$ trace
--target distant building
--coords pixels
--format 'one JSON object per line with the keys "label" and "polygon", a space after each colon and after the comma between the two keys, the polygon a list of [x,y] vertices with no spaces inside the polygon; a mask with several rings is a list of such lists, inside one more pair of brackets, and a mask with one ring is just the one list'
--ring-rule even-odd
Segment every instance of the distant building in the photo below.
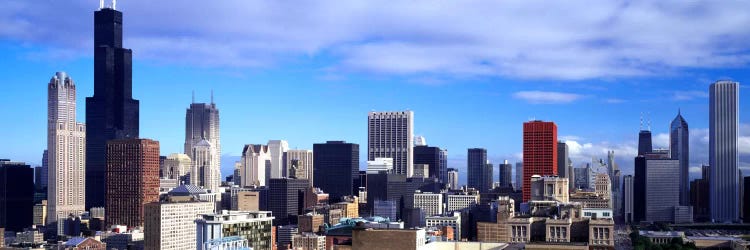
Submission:
{"label": "distant building", "polygon": [[257,211],[253,212],[245,211],[240,212],[230,211],[222,211],[221,213],[213,214],[203,214],[200,219],[196,220],[197,226],[197,250],[209,250],[204,244],[213,242],[220,239],[236,236],[248,241],[248,246],[255,250],[272,250],[274,245],[272,237],[273,216],[267,211]]}
{"label": "distant building", "polygon": [[[144,248],[144,240],[145,236],[143,231],[139,228],[135,228],[130,230],[123,226],[113,226],[111,231],[106,232],[102,232],[98,235],[101,239],[102,242],[107,244],[107,249],[126,249],[130,250],[157,249],[175,249],[173,248]],[[193,237],[194,239],[194,232]]]}
{"label": "distant building", "polygon": [[557,125],[553,122],[537,121],[524,122],[523,127],[523,161],[524,165],[523,170],[524,183],[523,188],[523,202],[531,200],[531,188],[529,183],[525,183],[534,175],[549,176],[556,176],[558,172],[557,156],[558,152],[557,145]]}
{"label": "distant building", "polygon": [[413,173],[412,177],[415,178],[429,178],[430,176],[430,174],[429,165],[425,164],[413,164]]}
{"label": "distant building", "polygon": [[679,171],[680,205],[685,206],[689,206],[690,202],[689,201],[689,131],[688,124],[679,112],[670,125],[670,150],[671,158],[679,161],[680,168]]}
{"label": "distant building", "polygon": [[565,142],[559,141],[557,147],[557,168],[558,176],[562,177],[566,177],[570,179],[571,179],[568,172],[568,167],[570,164],[569,154],[569,150],[568,146]]}
{"label": "distant building", "polygon": [[451,215],[443,216],[442,215],[434,216],[428,216],[425,218],[426,222],[426,227],[437,227],[448,226],[453,228],[454,235],[452,235],[452,238],[459,240],[461,239],[462,231],[462,220],[460,212],[455,212]]}
{"label": "distant building", "polygon": [[241,170],[239,171],[240,177],[238,181],[234,181],[242,187],[255,186],[266,186],[267,182],[270,177],[271,158],[268,146],[256,144],[248,144],[244,146],[239,168]]}
{"label": "distant building", "polygon": [[392,173],[393,169],[393,159],[391,158],[375,158],[375,159],[371,161],[367,161],[367,168],[366,173],[369,174],[376,174],[382,172],[388,173]]}
{"label": "distant building", "polygon": [[673,222],[674,217],[673,212],[675,206],[679,206],[679,176],[675,177],[675,173],[679,173],[679,161],[670,159],[651,159],[646,161],[646,213],[645,220],[653,222]]}
{"label": "distant building", "polygon": [[73,237],[67,241],[60,244],[57,249],[62,250],[106,250],[107,246],[106,244],[94,238],[88,237],[86,238],[82,237]]}
{"label": "distant building", "polygon": [[261,196],[260,192],[256,191],[240,191],[235,193],[232,197],[231,210],[238,211],[260,211],[261,209],[260,204]]}
{"label": "distant building", "polygon": [[690,184],[691,206],[693,207],[694,215],[694,220],[702,222],[710,221],[710,215],[709,178],[709,174],[708,165],[702,165],[702,178],[693,180]]}
{"label": "distant building", "polygon": [[425,245],[426,239],[426,233],[425,229],[383,229],[361,228],[355,228],[352,232],[352,249],[420,249]]}
{"label": "distant building", "polygon": [[444,150],[442,150],[438,147],[433,147],[424,145],[422,146],[418,145],[414,147],[414,164],[424,164],[428,165],[429,169],[429,177],[437,178],[442,181],[447,180],[447,162],[443,162],[443,154]]}
{"label": "distant building", "polygon": [[633,204],[634,200],[633,199],[633,192],[634,188],[633,177],[632,175],[626,175],[624,178],[624,186],[623,193],[624,203],[623,201],[624,207],[623,206],[624,214],[624,218],[626,223],[633,223],[633,216],[634,210]]}
{"label": "distant building", "polygon": [[443,195],[439,193],[423,192],[416,192],[413,196],[413,207],[422,209],[426,216],[438,216],[443,214]]}
{"label": "distant building", "polygon": [[270,158],[269,178],[277,178],[288,177],[287,169],[285,167],[285,163],[284,156],[289,148],[288,142],[284,140],[269,140],[267,145],[269,150]]}
{"label": "distant building", "polygon": [[138,227],[144,225],[144,205],[159,200],[159,142],[148,139],[120,139],[107,142],[107,175],[106,205],[105,209],[107,225],[125,225],[129,227]]}
{"label": "distant building", "polygon": [[385,218],[392,220],[397,220],[397,204],[395,201],[387,200],[378,200],[374,201],[374,208],[373,215]]}
{"label": "distant building", "polygon": [[33,170],[29,165],[19,162],[12,162],[8,160],[0,159],[0,189],[0,228],[4,228],[7,231],[23,231],[24,228],[30,227],[33,223],[33,213],[34,203],[33,199],[34,195]]}
{"label": "distant building", "polygon": [[33,210],[33,225],[41,226],[45,225],[47,212],[47,204],[48,204],[47,200],[43,200],[39,203],[34,205]]}
{"label": "distant building", "polygon": [[394,173],[399,174],[406,175],[411,178],[413,167],[414,147],[413,143],[414,133],[414,112],[408,111],[384,112],[368,112],[368,160],[372,161],[376,158],[392,158],[394,161]]}
{"label": "distant building", "polygon": [[192,184],[190,181],[190,176],[192,164],[191,158],[186,154],[171,153],[173,154],[168,155],[164,161],[163,169],[161,169],[162,176],[166,179],[172,179],[177,180],[177,183]]}
{"label": "distant building", "polygon": [[341,197],[355,195],[354,179],[358,176],[359,166],[359,145],[342,141],[328,141],[325,143],[317,143],[313,145],[314,163],[314,186],[320,188],[329,194],[331,200],[335,202],[340,201]]}
{"label": "distant building", "polygon": [[298,216],[298,221],[299,231],[302,232],[318,233],[320,231],[320,227],[325,223],[324,215],[320,214],[312,213],[301,215]]}
{"label": "distant building", "polygon": [[567,203],[569,201],[568,180],[567,178],[552,176],[540,176],[536,175],[531,177],[531,201],[555,201],[563,203]]}
{"label": "distant building", "polygon": [[462,210],[462,209],[471,207],[479,203],[480,196],[478,191],[477,193],[475,189],[474,191],[465,192],[450,194],[446,194],[446,212],[450,212]]}
{"label": "distant building", "polygon": [[184,154],[188,155],[193,162],[191,173],[191,184],[211,191],[216,193],[221,183],[221,176],[220,172],[221,160],[220,127],[219,111],[216,105],[213,101],[213,93],[211,93],[211,103],[196,103],[194,99],[186,111],[185,122],[185,133]]}
{"label": "distant building", "polygon": [[486,149],[480,148],[469,148],[468,151],[467,165],[468,173],[467,182],[468,180],[468,187],[477,189],[481,192],[486,192],[492,189],[492,176],[488,177],[484,175],[488,174],[486,170],[487,166],[487,153]]}
{"label": "distant building", "polygon": [[508,160],[504,160],[504,162],[500,164],[499,165],[499,173],[500,187],[512,187],[513,174],[512,176],[513,165],[508,162]]}
{"label": "distant building", "polygon": [[574,185],[575,189],[588,189],[590,188],[590,184],[589,182],[591,174],[592,176],[591,169],[588,167],[583,167],[581,168],[574,168],[574,174],[575,178],[574,181]]}
{"label": "distant building", "polygon": [[522,190],[523,185],[524,181],[523,168],[523,162],[517,162],[515,166],[515,178],[516,176],[515,183],[515,190]]}
{"label": "distant building", "polygon": [[458,183],[458,179],[459,179],[458,175],[458,171],[457,169],[449,168],[447,174],[448,172],[448,184],[450,189],[457,189],[460,187]]}
{"label": "distant building", "polygon": [[294,235],[292,242],[292,248],[302,250],[326,250],[326,237],[310,233],[304,233],[302,234]]}
{"label": "distant building", "polygon": [[[308,180],[300,179],[278,178],[280,179],[270,179],[269,188],[269,209],[273,214],[275,218],[274,225],[282,225],[295,224],[297,219],[297,215],[301,214],[304,203],[304,193],[309,187]],[[319,180],[324,180],[324,178],[315,178]]]}
{"label": "distant building", "polygon": [[729,222],[738,221],[740,215],[738,165],[739,160],[738,149],[739,108],[739,83],[730,81],[717,81],[709,86],[709,154],[710,174],[709,178],[711,206],[710,210],[712,219],[717,222]]}
{"label": "distant building", "polygon": [[298,149],[289,149],[286,153],[286,161],[287,171],[289,172],[291,168],[293,161],[297,161],[298,167],[302,169],[304,173],[304,176],[297,176],[298,179],[308,179],[311,186],[313,185],[314,181],[314,154],[312,150]]}

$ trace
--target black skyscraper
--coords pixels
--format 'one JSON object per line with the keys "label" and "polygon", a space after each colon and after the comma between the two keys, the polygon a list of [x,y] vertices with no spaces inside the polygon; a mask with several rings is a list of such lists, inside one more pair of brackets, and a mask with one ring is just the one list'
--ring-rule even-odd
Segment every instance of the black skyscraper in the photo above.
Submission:
{"label": "black skyscraper", "polygon": [[635,166],[634,170],[635,172],[633,183],[633,218],[634,222],[639,222],[645,218],[645,209],[646,191],[645,187],[646,183],[646,157],[642,155],[636,156],[634,162]]}
{"label": "black skyscraper", "polygon": [[269,179],[268,195],[269,194],[268,208],[272,213],[275,218],[274,221],[274,225],[280,225],[297,224],[297,215],[304,211],[304,192],[309,188],[309,184],[308,180],[304,179],[278,178]]}
{"label": "black skyscraper", "polygon": [[421,146],[415,146],[413,151],[414,157],[414,164],[429,164],[429,177],[433,178],[437,178],[442,181],[448,177],[442,175],[447,174],[447,167],[441,162],[440,155],[441,150],[439,147]]}
{"label": "black skyscraper", "polygon": [[329,193],[331,202],[339,202],[341,197],[355,194],[354,185],[354,180],[359,176],[359,145],[342,141],[329,141],[324,144],[313,144],[313,162],[314,186],[320,188],[325,192]]}
{"label": "black skyscraper", "polygon": [[122,31],[123,17],[122,13],[111,8],[104,8],[95,12],[94,49],[94,96],[86,98],[86,209],[93,207],[103,207],[105,203],[105,196],[106,142],[113,139],[138,138],[139,134],[139,101],[132,99],[132,51],[122,47]]}
{"label": "black skyscraper", "polygon": [[21,163],[0,159],[0,228],[5,228],[6,231],[23,231],[23,229],[32,225],[34,200],[34,170],[28,165]]}
{"label": "black skyscraper", "polygon": [[653,151],[652,144],[652,135],[650,130],[642,130],[639,132],[638,151],[638,155],[644,155]]}
{"label": "black skyscraper", "polygon": [[570,174],[568,173],[569,157],[569,149],[566,143],[564,142],[558,142],[558,148],[557,146],[558,154],[558,160],[557,158],[558,167],[557,165],[558,176],[570,178]]}
{"label": "black skyscraper", "polygon": [[367,206],[370,211],[374,211],[374,207],[375,201],[383,201],[388,200],[396,202],[397,218],[404,218],[403,214],[409,212],[408,209],[412,208],[413,202],[413,194],[417,191],[439,193],[443,186],[434,178],[406,178],[406,175],[380,173],[376,174],[367,174],[367,192]]}
{"label": "black skyscraper", "polygon": [[[474,188],[482,192],[488,192],[492,187],[492,178],[491,171],[486,170],[489,164],[487,164],[487,153],[486,149],[480,148],[472,148],[468,150],[467,166],[468,172],[468,185],[470,188]],[[489,178],[485,175],[489,172],[490,175]],[[489,167],[491,168],[491,164]]]}

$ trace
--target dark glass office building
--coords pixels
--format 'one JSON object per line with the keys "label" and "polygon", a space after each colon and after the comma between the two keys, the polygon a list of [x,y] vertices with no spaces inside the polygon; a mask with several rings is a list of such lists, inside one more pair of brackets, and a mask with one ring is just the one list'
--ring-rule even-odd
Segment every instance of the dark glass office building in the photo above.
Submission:
{"label": "dark glass office building", "polygon": [[488,166],[487,161],[487,153],[486,149],[480,148],[469,148],[468,151],[468,157],[467,161],[468,175],[467,177],[468,187],[477,189],[481,192],[487,192],[492,189],[492,178],[491,171],[488,173],[490,174],[489,178],[485,175],[489,172],[485,170]]}
{"label": "dark glass office building", "polygon": [[652,144],[652,135],[650,130],[642,130],[639,132],[638,151],[638,155],[645,155],[646,153],[650,153],[653,151]]}
{"label": "dark glass office building", "polygon": [[414,146],[414,164],[427,164],[429,168],[429,177],[433,178],[437,178],[442,181],[447,179],[447,164],[443,164],[443,162],[441,159],[441,150],[439,147],[421,146]]}
{"label": "dark glass office building", "polygon": [[558,148],[557,146],[558,153],[557,168],[558,176],[570,178],[570,173],[568,173],[568,166],[570,162],[569,157],[569,149],[566,143],[564,142],[558,142]]}
{"label": "dark glass office building", "polygon": [[273,178],[269,180],[268,191],[268,208],[272,213],[275,218],[273,224],[277,226],[282,225],[297,224],[297,216],[304,211],[304,196],[305,192],[309,187],[309,182],[305,179],[281,178]]}
{"label": "dark glass office building", "polygon": [[327,141],[329,142],[313,144],[313,174],[314,186],[320,188],[325,192],[329,194],[331,202],[335,202],[340,201],[342,196],[349,196],[356,193],[354,180],[359,176],[359,145],[342,141]]}
{"label": "dark glass office building", "polygon": [[367,202],[368,210],[374,211],[374,207],[375,201],[394,201],[396,205],[397,218],[404,219],[403,213],[413,212],[413,210],[409,210],[413,204],[413,195],[416,190],[427,192],[440,193],[442,186],[436,178],[406,178],[406,175],[380,173],[376,174],[368,174],[367,179],[367,192]]}
{"label": "dark glass office building", "polygon": [[132,51],[122,47],[123,33],[123,14],[111,8],[102,8],[94,13],[94,96],[86,98],[86,209],[105,206],[106,176],[106,142],[115,139],[128,139],[139,138],[139,101],[132,98]]}
{"label": "dark glass office building", "polygon": [[33,222],[34,191],[35,187],[34,182],[34,171],[30,166],[23,163],[0,159],[0,228],[5,228],[5,231],[14,231],[19,232],[26,228],[31,226]]}
{"label": "dark glass office building", "polygon": [[512,187],[512,181],[513,177],[512,172],[513,165],[506,160],[505,159],[504,163],[499,164],[499,177],[500,187]]}

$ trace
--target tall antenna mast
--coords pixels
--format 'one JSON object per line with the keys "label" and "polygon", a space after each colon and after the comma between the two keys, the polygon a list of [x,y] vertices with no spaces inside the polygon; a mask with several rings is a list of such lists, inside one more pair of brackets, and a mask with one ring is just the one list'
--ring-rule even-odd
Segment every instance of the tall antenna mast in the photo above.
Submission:
{"label": "tall antenna mast", "polygon": [[195,93],[193,89],[192,94],[192,102],[190,103],[195,103]]}
{"label": "tall antenna mast", "polygon": [[643,130],[643,112],[641,112],[640,115],[640,124],[639,129],[642,130]]}
{"label": "tall antenna mast", "polygon": [[213,89],[211,89],[211,104],[214,104],[214,100]]}
{"label": "tall antenna mast", "polygon": [[116,0],[112,0],[112,9],[115,10],[116,10]]}
{"label": "tall antenna mast", "polygon": [[99,8],[100,10],[104,8],[104,0],[100,0],[100,7]]}
{"label": "tall antenna mast", "polygon": [[648,130],[651,131],[651,125],[650,112],[647,112],[647,120],[648,118],[647,123],[648,121],[647,125],[648,123]]}

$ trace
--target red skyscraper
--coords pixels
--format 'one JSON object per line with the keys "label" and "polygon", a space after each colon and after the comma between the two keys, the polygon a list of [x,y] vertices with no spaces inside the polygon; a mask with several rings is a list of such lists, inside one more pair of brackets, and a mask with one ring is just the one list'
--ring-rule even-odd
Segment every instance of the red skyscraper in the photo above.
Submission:
{"label": "red skyscraper", "polygon": [[159,201],[159,142],[147,139],[120,139],[107,142],[106,200],[105,219],[107,225],[125,225],[129,228],[143,226],[144,222],[144,208],[145,204]]}
{"label": "red skyscraper", "polygon": [[531,197],[530,180],[533,175],[549,176],[558,174],[557,169],[557,127],[554,122],[530,121],[523,124],[523,202],[529,201]]}

